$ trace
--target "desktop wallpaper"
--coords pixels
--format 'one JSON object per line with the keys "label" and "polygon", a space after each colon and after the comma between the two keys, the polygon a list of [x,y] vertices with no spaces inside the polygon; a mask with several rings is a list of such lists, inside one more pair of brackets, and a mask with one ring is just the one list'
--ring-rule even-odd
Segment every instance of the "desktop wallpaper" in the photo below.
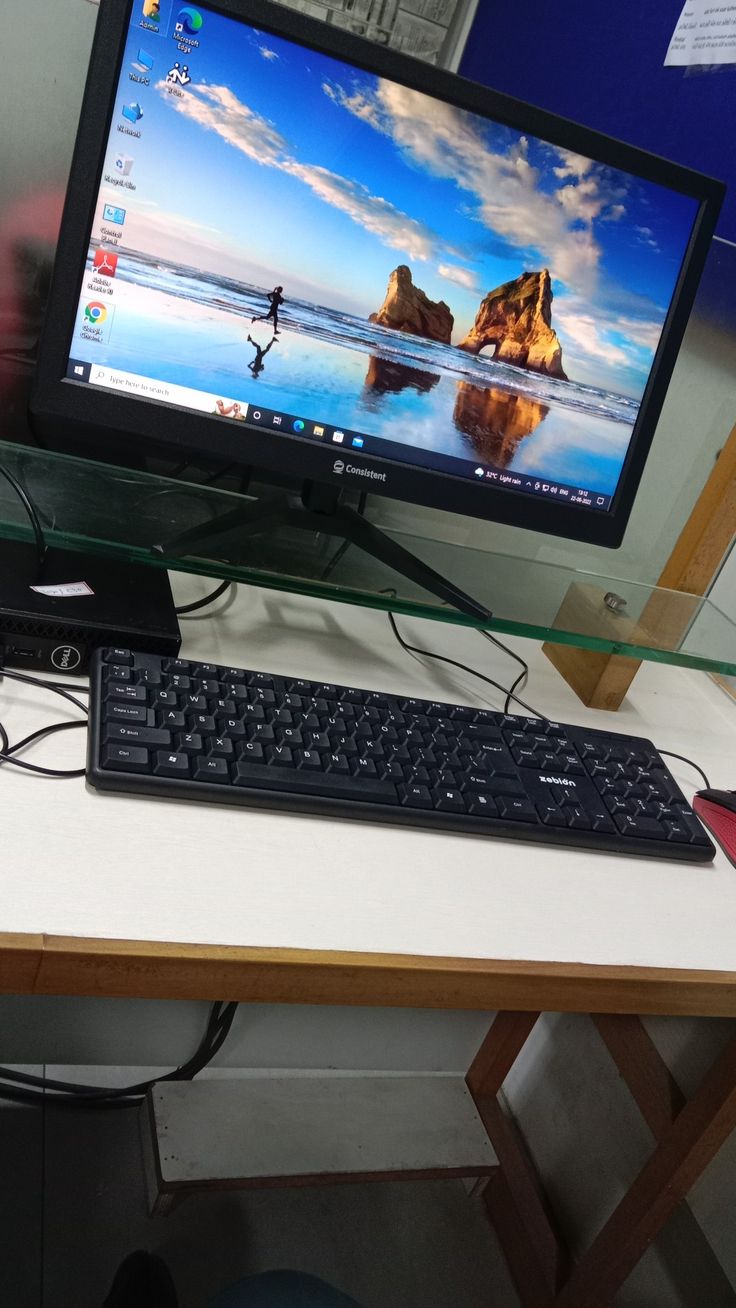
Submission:
{"label": "desktop wallpaper", "polygon": [[134,0],[70,356],[223,398],[210,411],[221,412],[236,402],[303,415],[308,437],[316,423],[366,432],[365,448],[381,454],[380,440],[397,443],[439,468],[445,456],[580,486],[609,497],[614,493],[697,209],[695,201],[213,12],[173,0]]}

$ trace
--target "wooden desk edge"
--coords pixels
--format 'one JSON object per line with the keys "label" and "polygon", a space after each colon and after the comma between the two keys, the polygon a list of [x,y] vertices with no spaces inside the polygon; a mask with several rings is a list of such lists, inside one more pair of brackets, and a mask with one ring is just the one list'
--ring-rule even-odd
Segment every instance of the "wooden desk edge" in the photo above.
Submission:
{"label": "wooden desk edge", "polygon": [[704,1016],[736,1016],[736,972],[444,957],[182,944],[53,936],[0,934],[0,992],[178,999],[224,999],[244,1002],[416,1007],[420,1008],[658,1014]]}

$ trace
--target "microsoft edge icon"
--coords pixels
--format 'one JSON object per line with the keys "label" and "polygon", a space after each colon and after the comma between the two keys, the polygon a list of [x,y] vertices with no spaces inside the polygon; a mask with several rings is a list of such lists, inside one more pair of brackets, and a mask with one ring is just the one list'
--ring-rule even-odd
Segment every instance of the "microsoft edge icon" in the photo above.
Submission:
{"label": "microsoft edge icon", "polygon": [[197,9],[188,6],[183,8],[179,11],[176,27],[190,35],[195,35],[199,33],[203,25],[203,18],[201,13]]}

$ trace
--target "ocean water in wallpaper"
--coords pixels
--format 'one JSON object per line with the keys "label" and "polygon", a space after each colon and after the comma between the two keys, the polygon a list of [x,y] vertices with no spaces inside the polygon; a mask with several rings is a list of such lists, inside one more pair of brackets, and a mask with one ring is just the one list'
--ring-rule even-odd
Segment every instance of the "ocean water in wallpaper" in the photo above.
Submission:
{"label": "ocean water in wallpaper", "polygon": [[[613,494],[616,487],[694,217],[695,201],[224,17],[169,0],[136,0],[122,69],[73,343],[73,357],[411,446]],[[90,293],[106,292],[104,327],[90,320]],[[104,251],[115,255],[113,275],[99,265]]]}

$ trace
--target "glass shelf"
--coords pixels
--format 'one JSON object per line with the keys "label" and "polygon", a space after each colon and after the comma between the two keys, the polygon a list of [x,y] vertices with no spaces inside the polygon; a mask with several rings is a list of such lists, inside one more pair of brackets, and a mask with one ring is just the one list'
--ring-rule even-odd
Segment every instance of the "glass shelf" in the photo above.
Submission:
{"label": "glass shelf", "polygon": [[[386,533],[493,613],[488,622],[470,618],[431,596],[423,588],[357,549],[325,533],[283,528],[267,536],[222,536],[196,553],[180,557],[167,544],[184,531],[224,515],[244,500],[235,490],[204,484],[190,468],[178,479],[109,465],[5,442],[0,445],[0,463],[21,482],[36,507],[49,545],[279,589],[553,642],[733,675],[736,671],[736,625],[708,599],[620,578],[528,559],[507,556],[391,530]],[[0,477],[0,535],[17,539],[33,539],[21,502],[5,479]],[[250,495],[273,493],[273,488],[250,487]]]}

